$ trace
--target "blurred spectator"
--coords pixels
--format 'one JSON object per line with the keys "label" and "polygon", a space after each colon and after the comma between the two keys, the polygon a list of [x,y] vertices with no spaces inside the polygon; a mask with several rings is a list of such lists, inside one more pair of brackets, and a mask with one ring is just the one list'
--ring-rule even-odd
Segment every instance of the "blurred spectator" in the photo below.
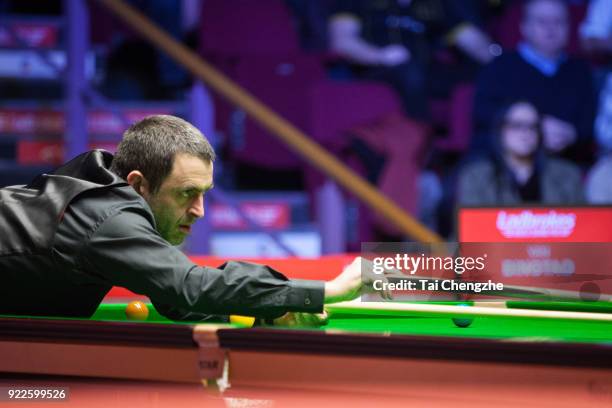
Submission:
{"label": "blurred spectator", "polygon": [[581,27],[580,31],[583,49],[599,58],[603,57],[604,64],[598,71],[598,82],[602,84],[600,94],[598,111],[595,123],[595,135],[599,150],[602,156],[589,173],[586,185],[586,197],[588,202],[594,204],[612,204],[612,153],[612,75],[608,64],[612,55],[612,0],[592,0],[589,5],[586,17]]}
{"label": "blurred spectator", "polygon": [[585,192],[587,201],[592,204],[612,204],[612,155],[608,155],[599,160],[589,173],[586,184]]}
{"label": "blurred spectator", "polygon": [[331,2],[327,0],[285,0],[285,2],[293,14],[295,22],[299,35],[301,48],[307,51],[317,51],[321,52],[328,50],[328,37],[327,22],[330,12],[329,7]]}
{"label": "blurred spectator", "polygon": [[[99,39],[100,35],[95,33],[99,28],[108,30],[106,41],[111,42],[113,48],[108,57],[106,81],[103,88],[105,94],[110,98],[124,100],[153,99],[175,99],[184,97],[183,92],[190,84],[190,77],[184,69],[165,54],[144,40],[134,37],[131,32],[123,27],[119,31],[115,26],[116,20],[111,18],[109,27],[97,27],[107,22],[96,23],[95,13],[108,13],[103,8],[92,7],[92,25],[94,29],[94,39]],[[200,3],[195,3],[191,0],[183,0],[179,2],[169,2],[165,0],[129,0],[132,6],[136,7],[162,29],[177,40],[187,42],[188,32],[194,28],[193,15],[199,15],[198,7]]]}
{"label": "blurred spectator", "polygon": [[598,112],[595,122],[595,134],[600,154],[607,154],[612,153],[612,74],[608,73],[605,77],[604,84],[600,92]]}
{"label": "blurred spectator", "polygon": [[[366,166],[370,180],[404,209],[432,228],[437,228],[436,212],[442,195],[439,179],[434,173],[421,171],[428,158],[430,125],[429,98],[447,97],[457,83],[472,80],[479,65],[492,60],[496,49],[487,36],[478,26],[479,1],[417,0],[343,1],[339,0],[332,9],[329,27],[330,49],[347,60],[350,74],[361,79],[383,81],[392,86],[400,97],[407,116],[401,120],[402,126],[393,125],[373,132],[355,131],[352,149]],[[393,227],[380,219],[375,219],[380,240],[401,239]],[[453,52],[455,48],[461,51],[458,55]],[[448,63],[439,63],[442,58]]]}
{"label": "blurred spectator", "polygon": [[116,41],[106,59],[105,76],[101,89],[105,96],[115,100],[128,100],[159,99],[159,94],[153,84],[159,83],[158,67],[156,61],[156,50],[144,40],[121,38]]}
{"label": "blurred spectator", "polygon": [[333,10],[329,28],[331,49],[352,63],[353,72],[360,78],[386,81],[392,85],[401,96],[406,111],[411,118],[424,121],[429,120],[428,97],[432,88],[450,88],[466,74],[457,66],[435,75],[442,64],[431,64],[433,55],[437,49],[455,46],[479,63],[486,63],[493,58],[491,43],[487,35],[468,19],[476,13],[469,6],[473,3],[447,0],[385,0],[373,1],[363,0],[343,1],[339,0]]}
{"label": "blurred spectator", "polygon": [[475,131],[476,135],[473,141],[473,149],[479,151],[490,149],[490,142],[486,138],[492,115],[501,106],[511,100],[524,99],[534,104],[543,115],[542,124],[544,146],[550,152],[575,159],[585,159],[588,144],[592,136],[595,101],[590,70],[586,62],[568,56],[564,51],[568,43],[569,27],[567,4],[560,0],[528,0],[524,6],[520,30],[523,40],[518,46],[516,51],[505,54],[496,59],[481,72],[477,84],[474,109]]}
{"label": "blurred spectator", "polygon": [[586,188],[585,190],[587,202],[591,204],[612,204],[612,182],[609,181],[612,177],[612,155],[608,155],[598,160],[589,173],[586,183]]}
{"label": "blurred spectator", "polygon": [[601,152],[604,153],[612,151],[612,75],[610,75],[610,67],[605,64],[606,59],[609,61],[612,56],[612,0],[592,0],[589,4],[585,19],[580,28],[580,33],[583,49],[597,57],[603,57],[604,66],[599,67],[596,71],[597,77],[596,79],[597,87],[600,91],[598,112],[595,122],[595,136]]}
{"label": "blurred spectator", "polygon": [[612,54],[612,0],[590,0],[586,16],[580,28],[580,35],[583,48],[588,52],[595,53],[599,53]]}
{"label": "blurred spectator", "polygon": [[558,158],[546,157],[541,148],[541,121],[536,108],[528,102],[519,101],[501,108],[494,121],[492,136],[495,145],[488,157],[468,164],[460,171],[457,189],[457,200],[459,205],[513,205],[522,203],[573,204],[581,202],[583,198],[580,170],[576,165]]}

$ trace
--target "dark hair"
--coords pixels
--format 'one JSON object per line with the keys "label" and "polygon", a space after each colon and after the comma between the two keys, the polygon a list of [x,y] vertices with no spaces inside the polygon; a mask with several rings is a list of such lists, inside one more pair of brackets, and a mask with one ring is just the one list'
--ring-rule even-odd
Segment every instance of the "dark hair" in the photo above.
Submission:
{"label": "dark hair", "polygon": [[155,193],[159,188],[164,180],[171,172],[176,155],[183,153],[195,156],[206,162],[213,162],[215,158],[214,150],[208,141],[200,131],[185,120],[169,115],[154,115],[146,118],[132,125],[124,132],[122,141],[118,145],[117,151],[113,159],[110,170],[125,180],[130,172],[136,170],[140,171],[149,183],[151,192]]}
{"label": "dark hair", "polygon": [[537,133],[538,134],[539,146],[535,153],[538,157],[543,141],[543,137],[541,125],[541,115],[539,111],[532,102],[522,99],[517,99],[510,101],[506,101],[495,113],[492,120],[489,141],[490,139],[491,152],[494,158],[500,161],[503,156],[503,151],[501,139],[504,128],[507,123],[507,117],[512,108],[520,104],[526,104],[532,107],[536,111],[538,124]]}
{"label": "dark hair", "polygon": [[491,132],[493,136],[498,139],[501,137],[502,132],[507,122],[507,117],[510,112],[516,105],[525,104],[531,106],[535,110],[537,115],[538,127],[537,131],[540,138],[542,137],[541,122],[541,115],[539,111],[535,105],[531,102],[527,100],[523,99],[515,99],[517,100],[507,101],[500,106],[498,110],[494,114],[492,120],[492,125]]}

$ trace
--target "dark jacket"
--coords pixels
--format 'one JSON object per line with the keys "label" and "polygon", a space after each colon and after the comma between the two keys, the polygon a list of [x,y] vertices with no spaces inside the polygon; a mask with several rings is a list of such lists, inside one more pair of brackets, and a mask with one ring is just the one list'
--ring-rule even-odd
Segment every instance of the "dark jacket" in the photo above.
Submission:
{"label": "dark jacket", "polygon": [[147,203],[126,182],[109,171],[112,155],[102,151],[92,151],[79,156],[52,173],[39,176],[30,185],[8,187],[0,190],[0,314],[90,317],[112,286],[120,286],[150,297],[159,312],[173,319],[201,320],[213,315],[243,314],[269,318],[277,317],[288,311],[321,312],[323,304],[323,281],[290,280],[267,266],[238,262],[228,262],[218,269],[195,265],[182,252],[165,241],[156,231],[154,217]]}
{"label": "dark jacket", "polygon": [[[509,172],[500,163],[490,159],[483,159],[466,165],[460,172],[457,189],[457,201],[459,205],[515,205],[523,203],[516,184]],[[558,205],[563,204],[578,204],[584,201],[580,170],[576,165],[564,160],[553,158],[545,158],[539,164],[539,185],[542,204]]]}
{"label": "dark jacket", "polygon": [[592,138],[596,101],[589,66],[585,61],[571,57],[562,62],[556,74],[550,77],[544,75],[529,63],[517,52],[513,51],[502,55],[482,69],[477,81],[474,104],[474,123],[477,136],[473,142],[475,150],[486,150],[490,141],[486,140],[492,125],[491,121],[502,105],[519,100],[525,100],[533,104],[541,114],[554,116],[575,126],[579,138],[585,143]]}

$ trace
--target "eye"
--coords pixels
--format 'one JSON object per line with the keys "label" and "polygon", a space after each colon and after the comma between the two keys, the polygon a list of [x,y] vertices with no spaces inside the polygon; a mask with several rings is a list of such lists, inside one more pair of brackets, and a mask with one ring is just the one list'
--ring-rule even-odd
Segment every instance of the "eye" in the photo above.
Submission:
{"label": "eye", "polygon": [[180,192],[181,199],[182,198],[187,199],[192,197],[193,195],[193,190],[184,190]]}

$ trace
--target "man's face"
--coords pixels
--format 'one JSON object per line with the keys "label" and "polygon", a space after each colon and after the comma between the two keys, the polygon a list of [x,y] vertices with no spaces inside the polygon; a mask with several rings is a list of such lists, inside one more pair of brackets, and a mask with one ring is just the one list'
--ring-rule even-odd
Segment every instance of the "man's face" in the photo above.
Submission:
{"label": "man's face", "polygon": [[164,180],[156,193],[143,195],[154,213],[158,231],[162,237],[173,245],[179,245],[191,231],[191,225],[199,218],[204,216],[204,194],[213,187],[213,164],[202,160],[195,156],[187,154],[178,154],[175,158],[170,175]]}
{"label": "man's face", "polygon": [[568,41],[569,31],[568,13],[565,7],[560,2],[552,0],[537,0],[528,5],[521,28],[522,35],[529,44],[542,54],[553,57],[558,56],[566,46]]}

